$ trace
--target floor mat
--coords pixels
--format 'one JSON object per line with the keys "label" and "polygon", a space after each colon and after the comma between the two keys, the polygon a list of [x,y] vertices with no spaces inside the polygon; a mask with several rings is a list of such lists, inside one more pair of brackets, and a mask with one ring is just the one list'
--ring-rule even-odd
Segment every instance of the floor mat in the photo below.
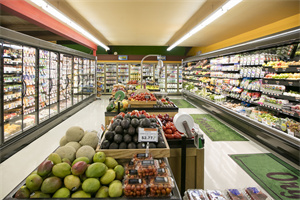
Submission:
{"label": "floor mat", "polygon": [[197,123],[204,133],[213,141],[248,141],[247,139],[242,136],[238,133],[227,126],[210,115],[208,114],[190,114],[193,118],[195,123]]}
{"label": "floor mat", "polygon": [[171,101],[179,108],[197,108],[191,104],[190,103],[183,99],[170,99],[170,101]]}
{"label": "floor mat", "polygon": [[281,200],[290,199],[300,199],[300,171],[295,168],[277,157],[270,153],[265,154],[250,154],[230,155],[231,158],[244,170],[266,191],[275,199],[283,199]]}

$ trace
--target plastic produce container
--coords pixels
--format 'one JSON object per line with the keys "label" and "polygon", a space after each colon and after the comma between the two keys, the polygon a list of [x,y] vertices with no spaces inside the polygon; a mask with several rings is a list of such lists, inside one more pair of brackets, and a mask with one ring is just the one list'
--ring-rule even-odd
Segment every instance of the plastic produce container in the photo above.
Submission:
{"label": "plastic produce container", "polygon": [[138,161],[149,160],[153,160],[153,158],[151,154],[149,153],[138,153],[140,154],[135,154],[133,157],[132,161],[135,163],[140,162]]}
{"label": "plastic produce container", "polygon": [[138,174],[140,177],[157,176],[157,169],[159,168],[159,164],[157,160],[143,160],[145,161],[141,161],[137,163],[136,169],[138,170]]}
{"label": "plastic produce container", "polygon": [[128,169],[130,170],[125,170],[125,177],[123,178],[128,179],[138,179],[142,178],[138,175],[138,171],[135,169]]}
{"label": "plastic produce container", "polygon": [[145,197],[147,193],[146,194],[147,190],[148,187],[145,179],[125,179],[124,182],[123,186],[124,190],[124,195],[127,197]]}
{"label": "plastic produce container", "polygon": [[153,178],[150,179],[148,187],[150,192],[149,197],[157,197],[170,196],[171,193],[173,188],[174,188],[174,184],[172,178],[170,177],[158,177],[160,176]]}

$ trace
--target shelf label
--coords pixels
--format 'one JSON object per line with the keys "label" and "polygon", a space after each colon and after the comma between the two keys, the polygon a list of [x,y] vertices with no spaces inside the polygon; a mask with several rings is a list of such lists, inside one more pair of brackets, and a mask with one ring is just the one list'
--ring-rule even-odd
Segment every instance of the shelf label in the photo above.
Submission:
{"label": "shelf label", "polygon": [[158,142],[158,129],[156,128],[139,128],[138,139],[139,142]]}
{"label": "shelf label", "polygon": [[278,70],[278,68],[275,68],[276,73]]}
{"label": "shelf label", "polygon": [[279,85],[280,81],[276,81],[276,84]]}
{"label": "shelf label", "polygon": [[297,67],[297,71],[299,72],[300,71],[300,67]]}
{"label": "shelf label", "polygon": [[289,86],[293,86],[293,82],[288,82]]}
{"label": "shelf label", "polygon": [[286,68],[282,68],[282,71],[285,72],[286,70]]}

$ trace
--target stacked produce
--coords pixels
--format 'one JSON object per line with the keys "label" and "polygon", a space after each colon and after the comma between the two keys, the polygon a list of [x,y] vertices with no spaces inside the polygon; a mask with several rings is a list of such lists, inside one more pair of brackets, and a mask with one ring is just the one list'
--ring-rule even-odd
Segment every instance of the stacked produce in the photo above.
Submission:
{"label": "stacked produce", "polygon": [[127,84],[131,84],[135,85],[138,84],[138,80],[130,80],[130,82],[129,80]]}
{"label": "stacked produce", "polygon": [[176,128],[173,122],[173,117],[171,117],[167,114],[166,114],[163,116],[160,114],[157,116],[162,123],[163,125],[163,130],[166,138],[169,139],[180,139],[183,137],[180,135],[184,133],[179,132]]}
{"label": "stacked produce", "polygon": [[[149,115],[146,111],[134,111],[126,113],[121,113],[111,120],[111,124],[108,130],[105,134],[105,139],[102,143],[100,149],[141,149],[146,148],[146,144],[138,141],[138,136],[139,128],[155,128],[159,127],[154,115]],[[158,131],[158,143],[153,142],[149,143],[149,148],[165,148],[166,145],[161,134],[161,129],[159,128]]]}
{"label": "stacked produce", "polygon": [[129,101],[154,101],[158,100],[156,98],[152,93],[147,93],[147,92],[145,93],[141,93],[133,95],[133,96],[128,98]]}
{"label": "stacked produce", "polygon": [[95,149],[98,143],[98,137],[96,132],[85,132],[82,128],[75,126],[68,129],[65,135],[60,139],[60,147],[38,166],[37,170],[35,171],[26,178],[26,183],[18,190],[14,196],[16,198],[89,198],[94,197],[96,198],[119,197],[123,195],[122,181],[124,174],[124,169],[113,157],[106,157],[105,153],[101,152],[95,152]]}
{"label": "stacked produce", "polygon": [[128,107],[128,100],[124,99],[121,102],[120,100],[120,104],[114,99],[110,100],[110,101],[107,107],[106,106],[106,111],[109,112],[118,112],[119,104],[120,106],[120,112],[126,112],[126,111]]}
{"label": "stacked produce", "polygon": [[167,98],[163,98],[159,100],[157,100],[157,105],[154,105],[154,108],[171,108],[175,107],[175,104],[169,100],[168,96]]}
{"label": "stacked produce", "polygon": [[299,80],[300,78],[300,73],[284,73],[278,74],[274,73],[270,73],[266,75],[265,78],[274,79],[284,79],[295,80]]}
{"label": "stacked produce", "polygon": [[151,154],[136,154],[130,162],[125,165],[125,173],[126,175],[124,181],[124,193],[126,197],[166,197],[171,195],[171,192],[174,187],[173,179],[170,176],[169,170],[166,166],[163,160],[157,160],[152,158]]}
{"label": "stacked produce", "polygon": [[122,84],[116,84],[112,86],[114,87],[113,88],[112,92],[116,92],[120,90],[124,92],[126,92],[125,86]]}

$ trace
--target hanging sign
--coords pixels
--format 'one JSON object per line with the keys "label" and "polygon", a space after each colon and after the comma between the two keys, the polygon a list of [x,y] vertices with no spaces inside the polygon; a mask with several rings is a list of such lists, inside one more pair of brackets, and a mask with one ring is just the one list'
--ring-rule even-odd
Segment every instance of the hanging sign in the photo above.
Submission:
{"label": "hanging sign", "polygon": [[139,128],[138,139],[139,142],[158,142],[158,129],[156,128]]}
{"label": "hanging sign", "polygon": [[128,56],[126,55],[119,55],[118,58],[118,60],[128,60]]}

